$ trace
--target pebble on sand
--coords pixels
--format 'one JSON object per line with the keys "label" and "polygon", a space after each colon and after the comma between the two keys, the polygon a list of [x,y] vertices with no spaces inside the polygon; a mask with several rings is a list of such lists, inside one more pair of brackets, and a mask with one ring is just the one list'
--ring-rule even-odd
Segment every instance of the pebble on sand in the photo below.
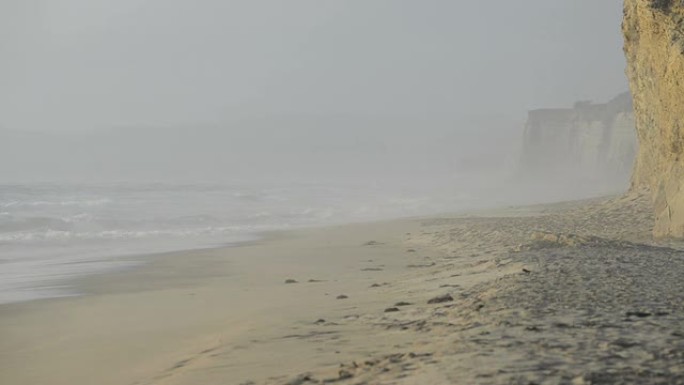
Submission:
{"label": "pebble on sand", "polygon": [[354,376],[350,371],[343,369],[341,369],[338,373],[338,381],[341,380],[349,379],[354,377]]}
{"label": "pebble on sand", "polygon": [[428,301],[428,304],[437,304],[442,303],[449,302],[453,301],[453,297],[449,294],[445,294],[433,298]]}
{"label": "pebble on sand", "polygon": [[287,284],[291,284],[298,283],[298,281],[294,279],[286,279],[285,282]]}
{"label": "pebble on sand", "polygon": [[339,295],[335,298],[339,300],[342,299],[346,299],[349,297],[346,295],[342,294],[340,295]]}
{"label": "pebble on sand", "polygon": [[374,246],[381,245],[384,244],[379,242],[372,240],[363,244],[363,246]]}

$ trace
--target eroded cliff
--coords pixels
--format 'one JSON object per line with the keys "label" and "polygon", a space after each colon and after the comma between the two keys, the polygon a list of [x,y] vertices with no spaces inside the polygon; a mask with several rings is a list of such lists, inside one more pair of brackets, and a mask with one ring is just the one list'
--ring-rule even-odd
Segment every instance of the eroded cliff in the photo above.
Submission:
{"label": "eroded cliff", "polygon": [[625,41],[624,50],[627,61],[627,72],[633,97],[639,148],[636,165],[632,179],[633,189],[645,185],[651,188],[654,197],[655,217],[654,235],[658,237],[684,237],[684,8],[682,0],[624,0],[624,11],[623,32]]}
{"label": "eroded cliff", "polygon": [[617,188],[626,188],[632,169],[637,146],[631,97],[628,93],[623,93],[607,103],[595,104],[588,102],[577,102],[573,108],[533,110],[529,112],[523,142],[521,165],[522,174],[550,181],[556,179],[571,184],[579,182],[596,183]]}

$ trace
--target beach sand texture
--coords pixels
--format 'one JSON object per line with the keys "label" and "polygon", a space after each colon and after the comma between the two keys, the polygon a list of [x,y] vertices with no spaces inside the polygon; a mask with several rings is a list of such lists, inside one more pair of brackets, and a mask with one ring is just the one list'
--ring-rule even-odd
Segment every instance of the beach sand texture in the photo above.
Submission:
{"label": "beach sand texture", "polygon": [[170,385],[223,384],[573,384],[684,384],[684,254],[677,244],[653,243],[649,232],[653,220],[646,192],[623,197],[505,209],[471,214],[360,224],[269,234],[263,240],[231,248],[168,254],[154,257],[149,264],[136,270],[85,278],[78,283],[85,296],[0,306],[0,384],[43,384],[159,384]]}

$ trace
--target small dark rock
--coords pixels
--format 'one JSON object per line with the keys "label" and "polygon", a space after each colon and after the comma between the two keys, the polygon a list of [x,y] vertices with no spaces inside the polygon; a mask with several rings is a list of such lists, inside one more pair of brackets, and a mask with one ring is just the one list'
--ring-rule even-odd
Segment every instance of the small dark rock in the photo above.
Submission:
{"label": "small dark rock", "polygon": [[338,379],[341,380],[349,379],[355,376],[349,371],[344,369],[341,369],[338,374]]}
{"label": "small dark rock", "polygon": [[372,240],[363,244],[363,246],[373,246],[382,245],[382,243]]}
{"label": "small dark rock", "polygon": [[627,349],[639,345],[639,343],[622,338],[615,340],[612,344],[619,347]]}
{"label": "small dark rock", "polygon": [[388,359],[390,363],[400,363],[403,359],[405,355],[406,354],[400,353],[394,353],[396,354],[391,354],[386,358]]}
{"label": "small dark rock", "polygon": [[381,287],[381,285],[377,283],[375,283],[370,286],[372,288]]}
{"label": "small dark rock", "polygon": [[308,382],[314,382],[314,381],[310,374],[302,374],[291,380],[292,381],[287,382],[287,385],[302,385]]}
{"label": "small dark rock", "polygon": [[434,262],[426,264],[410,264],[405,267],[409,268],[423,268],[435,266],[437,264]]}
{"label": "small dark rock", "polygon": [[429,357],[433,356],[433,353],[418,353],[410,352],[408,355],[409,358],[414,358]]}
{"label": "small dark rock", "polygon": [[347,299],[349,297],[346,295],[342,294],[340,295],[339,295],[335,298],[339,300],[343,299]]}
{"label": "small dark rock", "polygon": [[391,307],[384,310],[385,313],[393,312],[397,312],[401,310],[397,307]]}
{"label": "small dark rock", "polygon": [[311,283],[315,283],[324,282],[323,280],[311,279],[309,279],[308,282]]}
{"label": "small dark rock", "polygon": [[322,324],[326,323],[326,320],[321,318],[314,322],[316,324]]}
{"label": "small dark rock", "polygon": [[531,273],[531,270],[524,268],[522,268],[522,272],[527,274]]}
{"label": "small dark rock", "polygon": [[428,301],[428,304],[437,304],[442,303],[449,302],[453,301],[453,297],[449,294],[445,294],[445,295],[438,296],[433,298]]}
{"label": "small dark rock", "polygon": [[635,316],[640,318],[644,318],[648,317],[652,315],[652,313],[643,311],[629,311],[625,313],[627,317]]}
{"label": "small dark rock", "polygon": [[401,301],[394,304],[396,305],[393,305],[399,307],[402,306],[408,306],[413,304],[411,303],[403,301]]}
{"label": "small dark rock", "polygon": [[553,325],[555,327],[563,329],[568,329],[573,328],[573,326],[569,324],[562,322],[554,322]]}
{"label": "small dark rock", "polygon": [[414,249],[407,249],[406,252],[413,253],[417,251]]}
{"label": "small dark rock", "polygon": [[294,279],[286,279],[285,282],[287,284],[291,284],[298,283],[298,281]]}

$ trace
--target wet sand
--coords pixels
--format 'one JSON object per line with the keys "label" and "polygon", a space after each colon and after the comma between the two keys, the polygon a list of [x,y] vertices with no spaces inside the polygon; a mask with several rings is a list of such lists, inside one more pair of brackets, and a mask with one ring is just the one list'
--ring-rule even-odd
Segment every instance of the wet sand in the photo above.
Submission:
{"label": "wet sand", "polygon": [[0,306],[0,384],[302,384],[325,383],[356,384],[684,384],[684,255],[676,243],[655,243],[650,236],[651,217],[648,196],[643,195],[498,210],[467,215],[349,225],[272,234],[261,241],[230,248],[177,253],[154,257],[149,265],[132,271],[90,277],[79,282],[86,296]]}

